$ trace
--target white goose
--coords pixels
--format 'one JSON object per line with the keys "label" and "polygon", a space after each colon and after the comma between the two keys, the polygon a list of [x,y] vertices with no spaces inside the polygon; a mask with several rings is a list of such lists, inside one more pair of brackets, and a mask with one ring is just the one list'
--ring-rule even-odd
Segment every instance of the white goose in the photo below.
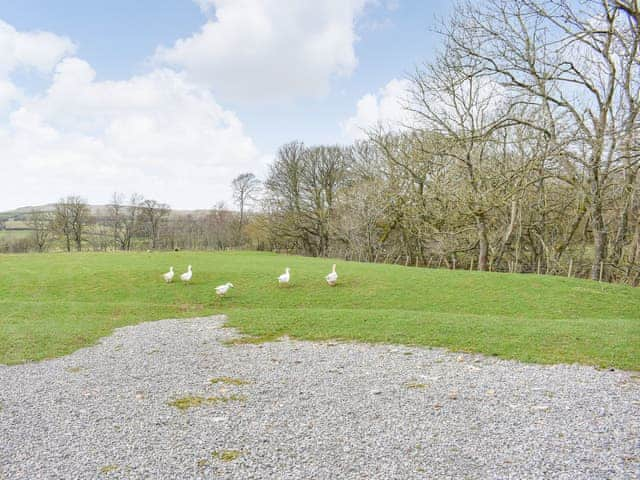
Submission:
{"label": "white goose", "polygon": [[190,282],[190,281],[192,277],[192,266],[190,265],[188,265],[188,271],[180,275],[180,279],[184,282],[186,283]]}
{"label": "white goose", "polygon": [[281,275],[278,277],[278,281],[280,285],[285,284],[289,284],[290,278],[290,269],[288,266],[285,270],[285,273]]}
{"label": "white goose", "polygon": [[327,282],[330,286],[335,286],[337,282],[338,278],[338,275],[336,271],[336,264],[333,264],[332,271],[332,272],[328,274],[325,278]]}
{"label": "white goose", "polygon": [[174,275],[174,268],[175,267],[171,266],[169,271],[163,274],[163,277],[166,283],[171,283],[173,279]]}
{"label": "white goose", "polygon": [[231,283],[229,282],[227,283],[219,286],[215,288],[216,294],[220,297],[224,296],[228,291],[229,289],[234,287],[235,286]]}

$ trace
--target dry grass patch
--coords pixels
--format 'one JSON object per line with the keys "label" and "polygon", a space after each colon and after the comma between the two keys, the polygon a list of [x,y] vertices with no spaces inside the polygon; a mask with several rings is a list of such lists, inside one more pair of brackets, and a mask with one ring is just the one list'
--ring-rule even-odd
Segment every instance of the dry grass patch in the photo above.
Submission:
{"label": "dry grass patch", "polygon": [[236,378],[228,377],[216,377],[211,379],[210,378],[210,383],[213,384],[223,383],[223,384],[240,386],[241,385],[246,385],[252,382]]}
{"label": "dry grass patch", "polygon": [[406,387],[410,389],[424,389],[428,387],[428,384],[415,382],[409,382],[405,384]]}
{"label": "dry grass patch", "polygon": [[117,471],[119,467],[116,465],[107,465],[100,468],[100,472],[103,474],[108,474]]}
{"label": "dry grass patch", "polygon": [[235,460],[241,456],[242,452],[238,450],[224,450],[220,451],[216,451],[212,452],[212,457],[224,462],[230,462]]}

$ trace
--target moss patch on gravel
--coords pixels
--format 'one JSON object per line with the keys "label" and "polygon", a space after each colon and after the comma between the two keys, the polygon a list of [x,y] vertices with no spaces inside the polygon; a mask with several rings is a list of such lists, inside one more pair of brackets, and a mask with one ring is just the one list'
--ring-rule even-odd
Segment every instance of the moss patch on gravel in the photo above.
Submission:
{"label": "moss patch on gravel", "polygon": [[209,397],[197,396],[185,396],[168,402],[168,405],[184,411],[191,408],[196,408],[202,406],[219,404],[220,403],[237,402],[244,401],[246,397],[239,395],[232,395],[230,396],[213,396]]}
{"label": "moss patch on gravel", "polygon": [[428,385],[424,383],[413,382],[409,382],[405,384],[406,387],[410,389],[424,389],[428,387]]}
{"label": "moss patch on gravel", "polygon": [[246,385],[250,383],[250,382],[242,379],[230,377],[216,377],[210,379],[210,383],[213,384],[221,383],[229,385],[237,385],[235,386]]}
{"label": "moss patch on gravel", "polygon": [[230,462],[235,460],[241,456],[242,452],[238,450],[224,450],[220,451],[216,451],[212,452],[212,457],[224,462]]}
{"label": "moss patch on gravel", "polygon": [[108,474],[116,471],[120,468],[116,465],[106,465],[100,468],[100,473],[104,474]]}

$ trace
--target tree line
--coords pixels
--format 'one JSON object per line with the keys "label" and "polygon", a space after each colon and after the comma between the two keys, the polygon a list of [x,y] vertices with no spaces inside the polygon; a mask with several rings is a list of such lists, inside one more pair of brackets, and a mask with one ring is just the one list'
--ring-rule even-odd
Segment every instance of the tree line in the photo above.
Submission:
{"label": "tree line", "polygon": [[31,211],[22,215],[29,235],[10,241],[0,242],[0,251],[10,252],[45,251],[119,251],[165,249],[223,249],[240,246],[238,215],[220,205],[204,211],[178,213],[173,215],[170,206],[135,194],[124,203],[122,194],[116,194],[110,204],[93,208],[82,197],[70,196],[62,199],[49,208]]}
{"label": "tree line", "polygon": [[274,246],[315,255],[343,256],[352,259],[487,270],[579,275],[596,280],[624,281],[637,286],[640,278],[640,202],[637,195],[640,160],[640,105],[639,2],[635,0],[599,0],[588,2],[557,0],[489,0],[485,2],[459,2],[451,19],[440,26],[444,46],[435,60],[418,67],[412,76],[404,107],[412,121],[399,130],[377,129],[367,132],[368,139],[351,146],[307,146],[295,141],[281,148],[265,182],[265,225]]}
{"label": "tree line", "polygon": [[250,221],[256,213],[248,209],[256,205],[261,188],[261,182],[250,172],[238,175],[231,183],[233,198],[238,211],[227,209],[222,201],[207,210],[185,211],[173,211],[169,205],[136,193],[128,197],[121,193],[114,193],[109,203],[99,206],[90,206],[86,199],[76,195],[68,196],[49,206],[33,209],[17,215],[25,225],[21,230],[30,232],[30,236],[11,241],[0,241],[0,252],[18,252],[60,250],[69,252],[87,250],[119,250],[190,249],[265,248],[265,243]]}

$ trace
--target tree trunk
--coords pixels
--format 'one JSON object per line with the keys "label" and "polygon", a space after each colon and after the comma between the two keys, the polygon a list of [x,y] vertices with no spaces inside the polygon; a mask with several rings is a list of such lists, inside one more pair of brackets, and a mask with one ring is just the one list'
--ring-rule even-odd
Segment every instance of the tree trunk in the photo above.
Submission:
{"label": "tree trunk", "polygon": [[244,213],[244,194],[241,195],[239,206],[240,208],[240,216],[238,234],[238,244],[242,246],[243,240],[243,235]]}
{"label": "tree trunk", "polygon": [[516,200],[512,200],[511,204],[510,217],[509,225],[508,225],[502,241],[498,250],[498,252],[494,257],[494,264],[498,269],[502,259],[502,258],[507,246],[509,245],[516,221],[518,203]]}
{"label": "tree trunk", "polygon": [[[593,234],[594,254],[590,278],[597,281],[601,276],[600,268],[604,269],[603,263],[606,258],[607,236],[606,227],[602,213],[602,206],[598,200],[592,206],[591,212],[592,214],[592,224]],[[606,278],[603,271],[602,273],[602,278]]]}
{"label": "tree trunk", "polygon": [[477,232],[479,244],[478,263],[478,271],[487,271],[488,261],[488,253],[489,245],[487,232],[486,221],[483,215],[479,215],[481,216],[476,216]]}
{"label": "tree trunk", "polygon": [[621,261],[625,239],[627,235],[629,224],[629,214],[635,199],[635,189],[634,187],[636,179],[635,172],[626,171],[624,190],[625,197],[623,204],[621,207],[620,217],[616,234],[616,236],[613,242],[610,260],[613,265],[619,265]]}

